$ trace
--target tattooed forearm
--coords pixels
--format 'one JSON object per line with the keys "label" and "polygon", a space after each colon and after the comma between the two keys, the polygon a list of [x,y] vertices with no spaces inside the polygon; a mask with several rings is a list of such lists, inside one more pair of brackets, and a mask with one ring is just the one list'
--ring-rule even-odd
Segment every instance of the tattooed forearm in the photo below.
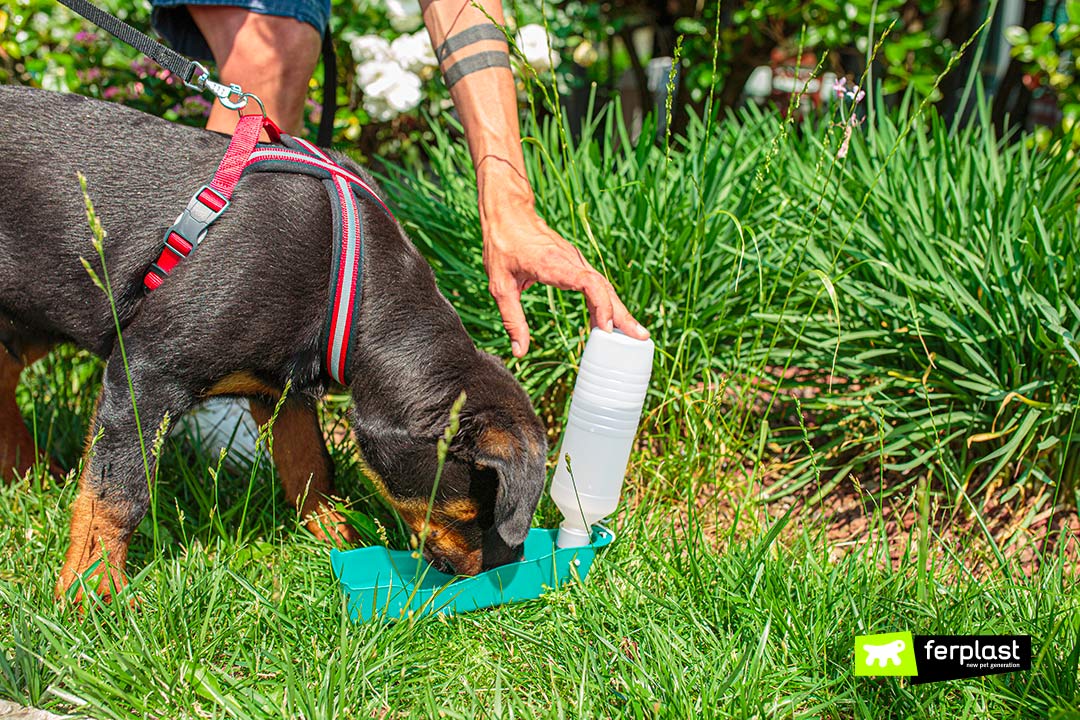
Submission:
{"label": "tattooed forearm", "polygon": [[493,51],[487,51],[468,56],[450,66],[443,73],[444,80],[448,88],[452,87],[467,75],[487,68],[500,67],[511,68],[507,52]]}
{"label": "tattooed forearm", "polygon": [[[507,47],[506,35],[498,26],[489,22],[470,27],[448,38],[436,48],[435,53],[440,65],[461,51],[481,43],[497,42]],[[469,74],[491,68],[510,68],[508,49],[488,50],[467,54],[452,62],[442,71],[445,83],[449,89]]]}
{"label": "tattooed forearm", "polygon": [[440,64],[451,55],[468,46],[487,40],[500,42],[505,46],[507,43],[504,31],[490,22],[470,27],[448,38],[435,49],[435,54]]}

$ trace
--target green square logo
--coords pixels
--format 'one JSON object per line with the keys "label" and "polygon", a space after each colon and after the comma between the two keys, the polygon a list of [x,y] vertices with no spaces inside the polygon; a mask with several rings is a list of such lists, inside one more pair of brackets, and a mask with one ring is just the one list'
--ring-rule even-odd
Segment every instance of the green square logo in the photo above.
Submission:
{"label": "green square logo", "polygon": [[896,632],[884,634],[856,636],[855,643],[855,676],[918,676],[913,639],[911,632]]}

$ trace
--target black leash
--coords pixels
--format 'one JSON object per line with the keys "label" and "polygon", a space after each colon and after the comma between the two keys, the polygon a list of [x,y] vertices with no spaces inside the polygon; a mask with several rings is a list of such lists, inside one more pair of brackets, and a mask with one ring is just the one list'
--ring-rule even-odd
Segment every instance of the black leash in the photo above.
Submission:
{"label": "black leash", "polygon": [[[180,78],[187,86],[200,90],[204,89],[199,83],[200,79],[207,77],[207,71],[198,63],[191,61],[110,14],[85,0],[59,0],[59,2],[99,27],[153,59],[161,66]],[[201,70],[200,78],[191,81],[197,70]]]}
{"label": "black leash", "polygon": [[[229,109],[238,110],[246,106],[247,99],[256,97],[243,92],[239,85],[226,86],[211,80],[208,70],[199,63],[191,61],[86,0],[58,0],[65,6],[122,41],[151,58],[163,67],[180,78],[187,87],[201,92],[209,90]],[[235,95],[237,100],[230,99]]]}
{"label": "black leash", "polygon": [[[181,55],[86,0],[57,0],[62,4],[92,23],[152,59],[165,69],[181,79],[186,86],[199,92],[210,90],[227,109],[240,110],[246,106],[248,99],[255,99],[261,107],[262,103],[256,96],[244,92],[238,84],[224,85],[214,81],[204,66]],[[317,143],[327,147],[332,140],[334,116],[336,109],[336,57],[328,25],[323,35],[322,49],[324,66],[323,110],[319,125]]]}

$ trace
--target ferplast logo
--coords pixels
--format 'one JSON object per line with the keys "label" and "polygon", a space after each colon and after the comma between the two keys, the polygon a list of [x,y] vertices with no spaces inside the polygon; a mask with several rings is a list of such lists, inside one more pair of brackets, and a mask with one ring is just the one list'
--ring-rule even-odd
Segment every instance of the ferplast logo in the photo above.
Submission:
{"label": "ferplast logo", "polygon": [[913,684],[918,684],[1029,670],[1032,655],[1030,636],[952,635],[913,635],[909,631],[855,637],[855,676],[909,676]]}
{"label": "ferplast logo", "polygon": [[913,637],[910,632],[895,632],[891,633],[862,636],[857,636],[855,643],[855,676],[916,676],[918,672],[915,654]]}

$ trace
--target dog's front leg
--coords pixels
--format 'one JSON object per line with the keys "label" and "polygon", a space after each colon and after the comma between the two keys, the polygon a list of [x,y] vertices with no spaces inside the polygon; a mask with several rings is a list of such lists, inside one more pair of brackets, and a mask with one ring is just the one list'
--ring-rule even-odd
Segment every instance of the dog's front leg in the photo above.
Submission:
{"label": "dog's front leg", "polygon": [[[358,535],[341,514],[333,510],[334,505],[333,464],[325,444],[315,407],[305,399],[288,397],[280,409],[272,427],[273,441],[273,458],[287,501],[297,508],[308,529],[319,539],[336,544],[353,544],[359,540]],[[273,418],[274,405],[252,398],[250,405],[252,416],[261,428]]]}
{"label": "dog's front leg", "polygon": [[[132,380],[137,404],[138,424],[122,361],[115,356],[107,363],[103,385],[87,445],[77,498],[73,504],[69,546],[56,590],[58,598],[64,596],[76,585],[75,600],[80,601],[83,593],[78,580],[107,600],[126,586],[124,571],[130,538],[149,508],[150,498],[149,477],[153,477],[156,461],[151,452],[151,445],[167,410],[178,416],[190,407],[188,395],[169,374],[158,372],[153,364],[132,357]],[[139,443],[141,422],[143,443]]]}

